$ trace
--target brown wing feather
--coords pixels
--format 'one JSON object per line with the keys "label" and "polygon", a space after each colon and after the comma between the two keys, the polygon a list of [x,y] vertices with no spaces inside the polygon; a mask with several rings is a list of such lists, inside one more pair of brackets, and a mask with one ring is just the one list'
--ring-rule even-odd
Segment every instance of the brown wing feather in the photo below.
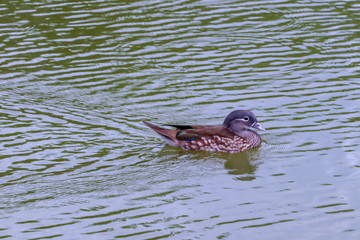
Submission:
{"label": "brown wing feather", "polygon": [[201,137],[210,136],[216,136],[229,138],[233,138],[235,134],[231,131],[228,129],[221,126],[200,126],[202,127],[197,126],[200,128],[188,129],[180,130],[176,135],[176,139],[181,140],[200,139]]}

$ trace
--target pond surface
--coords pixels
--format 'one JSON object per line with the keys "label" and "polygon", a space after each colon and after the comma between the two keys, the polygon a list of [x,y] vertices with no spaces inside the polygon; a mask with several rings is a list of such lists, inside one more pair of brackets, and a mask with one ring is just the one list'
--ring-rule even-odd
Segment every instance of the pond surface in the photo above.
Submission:
{"label": "pond surface", "polygon": [[[265,1],[119,1],[104,0],[86,1],[26,1],[6,0],[0,4],[0,238],[17,239],[238,239],[360,239],[360,179],[360,2],[355,0],[343,1],[291,0]],[[221,124],[225,116],[234,109],[251,109],[267,132],[261,132],[263,143],[261,147],[237,154],[187,151],[164,145],[160,137],[143,125],[142,120],[160,124]]]}

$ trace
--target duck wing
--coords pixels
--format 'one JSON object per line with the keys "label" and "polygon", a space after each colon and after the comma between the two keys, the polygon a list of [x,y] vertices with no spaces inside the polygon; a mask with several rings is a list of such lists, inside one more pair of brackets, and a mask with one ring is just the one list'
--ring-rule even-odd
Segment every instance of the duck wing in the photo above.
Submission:
{"label": "duck wing", "polygon": [[202,125],[198,125],[194,127],[196,128],[184,128],[180,130],[177,132],[175,137],[177,140],[188,141],[197,140],[195,139],[200,139],[203,137],[207,137],[207,138],[216,136],[229,138],[233,138],[235,134],[227,128],[220,126],[208,125],[210,126]]}

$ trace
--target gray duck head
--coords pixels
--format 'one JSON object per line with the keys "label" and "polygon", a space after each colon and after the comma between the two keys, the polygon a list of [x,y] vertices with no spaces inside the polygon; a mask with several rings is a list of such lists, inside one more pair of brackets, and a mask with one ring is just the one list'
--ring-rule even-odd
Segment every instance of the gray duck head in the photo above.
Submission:
{"label": "gray duck head", "polygon": [[245,110],[235,110],[230,113],[225,119],[222,125],[225,127],[230,129],[231,131],[236,132],[243,130],[248,130],[249,128],[253,128],[265,131],[265,129],[258,123],[255,115],[251,111]]}

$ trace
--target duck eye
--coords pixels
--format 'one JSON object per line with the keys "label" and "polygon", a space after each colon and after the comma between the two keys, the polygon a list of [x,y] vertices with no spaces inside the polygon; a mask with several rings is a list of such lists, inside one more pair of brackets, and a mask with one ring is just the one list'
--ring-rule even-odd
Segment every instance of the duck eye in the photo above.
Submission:
{"label": "duck eye", "polygon": [[246,121],[250,120],[249,119],[248,115],[247,117],[246,115],[243,119]]}

